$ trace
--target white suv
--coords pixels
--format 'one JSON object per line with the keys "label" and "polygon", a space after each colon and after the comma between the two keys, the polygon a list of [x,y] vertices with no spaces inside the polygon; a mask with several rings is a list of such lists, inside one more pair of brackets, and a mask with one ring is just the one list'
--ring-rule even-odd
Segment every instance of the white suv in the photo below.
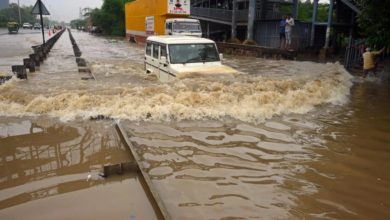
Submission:
{"label": "white suv", "polygon": [[145,52],[145,72],[148,74],[153,74],[157,76],[160,81],[164,82],[169,81],[175,78],[183,78],[188,77],[194,74],[197,75],[202,74],[206,75],[225,74],[234,74],[238,72],[230,67],[221,64],[222,54],[218,54],[218,51],[214,41],[203,38],[188,36],[173,36],[151,36],[147,38]]}

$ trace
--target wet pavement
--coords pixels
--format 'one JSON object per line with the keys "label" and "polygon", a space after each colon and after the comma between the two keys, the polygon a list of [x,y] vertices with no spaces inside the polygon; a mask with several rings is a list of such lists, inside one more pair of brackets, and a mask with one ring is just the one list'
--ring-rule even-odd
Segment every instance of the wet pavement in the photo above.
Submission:
{"label": "wet pavement", "polygon": [[[97,80],[81,80],[67,33],[62,36],[39,71],[30,75],[28,81],[12,80],[0,86],[0,152],[1,156],[0,189],[0,219],[20,219],[31,213],[31,219],[108,219],[147,219],[156,218],[151,204],[143,190],[143,185],[134,174],[104,179],[98,177],[97,172],[103,165],[131,160],[130,154],[118,136],[111,120],[91,121],[90,117],[102,115],[118,120],[126,129],[172,219],[385,219],[390,217],[390,184],[389,114],[390,86],[388,81],[371,79],[365,81],[351,76],[338,64],[321,64],[309,62],[281,61],[242,57],[227,57],[224,63],[237,69],[241,74],[232,76],[190,77],[163,84],[143,74],[143,48],[118,39],[97,37],[74,31],[74,37]],[[0,58],[1,71],[10,71],[5,68],[29,51],[27,42],[13,53]],[[8,35],[0,35],[0,49],[7,47],[3,42],[12,41]],[[17,36],[24,39],[40,38],[33,33]]]}

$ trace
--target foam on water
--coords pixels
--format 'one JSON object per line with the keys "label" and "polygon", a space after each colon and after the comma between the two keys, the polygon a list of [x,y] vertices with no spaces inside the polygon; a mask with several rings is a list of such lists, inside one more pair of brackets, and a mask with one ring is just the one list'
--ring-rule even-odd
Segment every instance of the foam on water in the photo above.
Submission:
{"label": "foam on water", "polygon": [[[297,69],[298,62],[287,62],[296,73],[276,74],[246,74],[226,76],[216,76],[180,79],[167,84],[156,82],[150,83],[146,80],[122,85],[118,85],[108,80],[97,85],[75,89],[73,85],[59,87],[57,81],[55,91],[49,90],[43,94],[35,94],[24,90],[22,85],[11,82],[0,87],[0,114],[8,116],[39,115],[44,114],[60,118],[64,120],[70,120],[76,117],[88,117],[100,114],[114,118],[127,119],[134,121],[164,121],[190,119],[194,120],[211,119],[218,119],[229,117],[248,122],[258,122],[276,115],[291,113],[305,113],[317,106],[325,103],[342,104],[347,101],[351,84],[351,76],[338,64],[316,64],[307,62],[302,64],[305,68]],[[123,74],[140,76],[138,68],[133,74],[128,68],[121,69],[117,67],[115,75]],[[103,73],[109,67],[105,66]]]}

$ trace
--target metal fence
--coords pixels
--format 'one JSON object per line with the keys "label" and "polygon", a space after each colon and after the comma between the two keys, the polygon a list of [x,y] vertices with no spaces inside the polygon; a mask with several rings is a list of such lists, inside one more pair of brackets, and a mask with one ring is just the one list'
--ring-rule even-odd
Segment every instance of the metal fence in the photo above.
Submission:
{"label": "metal fence", "polygon": [[345,69],[349,70],[355,63],[359,63],[361,62],[363,58],[362,55],[364,52],[366,44],[365,40],[359,39],[357,40],[352,40],[351,44],[346,48],[345,56],[344,61],[344,65]]}

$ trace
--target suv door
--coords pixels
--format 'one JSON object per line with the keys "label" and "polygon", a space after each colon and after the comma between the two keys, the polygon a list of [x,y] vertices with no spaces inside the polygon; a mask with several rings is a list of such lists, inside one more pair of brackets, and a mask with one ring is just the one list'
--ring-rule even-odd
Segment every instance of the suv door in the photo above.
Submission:
{"label": "suv door", "polygon": [[159,44],[154,42],[152,44],[152,51],[151,64],[153,67],[153,73],[155,73],[158,78],[159,76]]}
{"label": "suv door", "polygon": [[145,71],[147,74],[155,72],[154,71],[154,69],[152,65],[152,58],[153,60],[152,53],[152,44],[151,42],[147,42],[145,49]]}
{"label": "suv door", "polygon": [[[160,53],[159,64],[160,80],[163,81],[168,81],[171,76],[169,70],[169,64],[167,52],[167,47],[165,44],[161,44],[160,47]],[[164,61],[160,58],[165,57],[165,61]]]}

